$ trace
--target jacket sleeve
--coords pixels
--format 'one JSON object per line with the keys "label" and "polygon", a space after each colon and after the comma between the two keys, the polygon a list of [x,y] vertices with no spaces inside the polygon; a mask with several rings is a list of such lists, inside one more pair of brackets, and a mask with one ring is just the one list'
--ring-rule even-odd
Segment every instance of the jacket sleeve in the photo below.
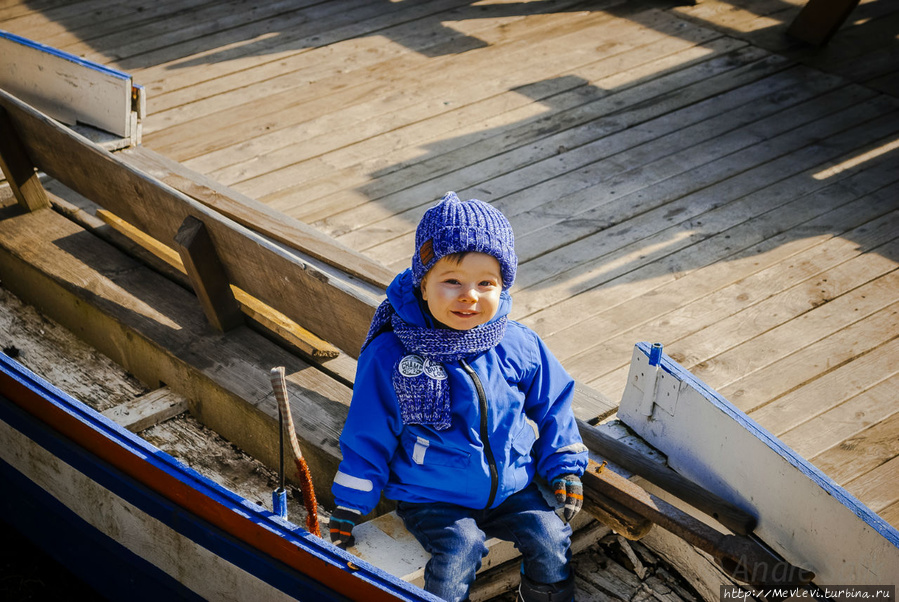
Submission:
{"label": "jacket sleeve", "polygon": [[534,447],[538,474],[550,482],[554,477],[566,474],[582,475],[586,469],[588,458],[586,446],[582,442],[572,408],[575,382],[539,337],[533,332],[536,356],[532,376],[526,390],[525,410],[528,417],[537,424],[539,435]]}
{"label": "jacket sleeve", "polygon": [[371,511],[379,501],[381,492],[389,477],[389,465],[398,444],[398,437],[402,427],[392,381],[394,353],[385,352],[383,341],[375,339],[359,357],[351,404],[346,422],[340,438],[342,458],[331,489],[337,505],[359,511],[363,516]]}

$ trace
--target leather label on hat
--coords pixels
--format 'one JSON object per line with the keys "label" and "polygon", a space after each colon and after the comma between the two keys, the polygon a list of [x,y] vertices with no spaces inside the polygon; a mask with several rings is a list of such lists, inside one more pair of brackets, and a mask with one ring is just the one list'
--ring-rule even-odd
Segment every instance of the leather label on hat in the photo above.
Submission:
{"label": "leather label on hat", "polygon": [[427,266],[434,258],[433,243],[433,239],[430,239],[421,245],[419,252],[420,259],[423,266]]}

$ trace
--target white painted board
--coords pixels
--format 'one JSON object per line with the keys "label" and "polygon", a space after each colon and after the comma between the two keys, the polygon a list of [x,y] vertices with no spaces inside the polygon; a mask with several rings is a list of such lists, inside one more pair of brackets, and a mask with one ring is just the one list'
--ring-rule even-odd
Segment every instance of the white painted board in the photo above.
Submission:
{"label": "white painted board", "polygon": [[126,138],[132,138],[132,79],[130,75],[80,58],[76,56],[13,34],[0,30],[0,87],[55,119],[70,125],[80,122]]}
{"label": "white painted board", "polygon": [[[682,367],[663,353],[658,372],[649,363],[650,344],[642,342],[635,347],[627,385],[618,412],[619,418],[668,457],[669,465],[683,475],[760,518],[755,533],[785,559],[796,565],[816,572],[815,583],[819,585],[880,585],[894,583],[899,571],[899,532],[815,467]],[[648,388],[654,403],[648,408],[643,394]]]}

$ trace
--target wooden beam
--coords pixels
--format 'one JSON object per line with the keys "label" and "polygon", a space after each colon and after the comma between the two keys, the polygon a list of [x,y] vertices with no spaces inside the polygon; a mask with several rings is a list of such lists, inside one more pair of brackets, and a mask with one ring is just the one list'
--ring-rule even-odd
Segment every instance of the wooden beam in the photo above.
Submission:
{"label": "wooden beam", "polygon": [[202,221],[187,215],[174,239],[178,246],[181,259],[196,294],[210,323],[219,331],[226,332],[243,324],[243,318],[236,300],[231,290],[225,270],[218,258],[214,245]]}
{"label": "wooden beam", "polygon": [[139,432],[189,410],[188,400],[174,392],[168,387],[161,387],[141,396],[103,411],[103,415],[133,432]]}
{"label": "wooden beam", "polygon": [[581,436],[589,449],[603,458],[644,478],[705,513],[736,533],[744,535],[750,534],[756,525],[756,518],[706,489],[702,488],[665,466],[660,465],[643,454],[600,430],[592,427],[582,421],[578,421]]}
{"label": "wooden beam", "polygon": [[20,206],[29,211],[33,211],[50,206],[49,199],[36,173],[34,165],[28,156],[6,111],[0,106],[0,166]]}
{"label": "wooden beam", "polygon": [[204,223],[232,283],[348,353],[357,355],[375,309],[383,295],[382,291],[365,283],[355,281],[336,271],[325,271],[305,261],[300,257],[180,193],[153,177],[125,163],[110,153],[0,90],[0,106],[6,108],[28,154],[39,168],[77,192],[115,213],[158,240],[172,240],[186,216],[191,215]]}
{"label": "wooden beam", "polygon": [[248,228],[324,263],[333,266],[350,275],[385,290],[395,274],[379,263],[337,241],[307,224],[275,210],[260,202],[184,166],[145,147],[135,147],[117,154],[123,161],[155,177],[190,197]]}
{"label": "wooden beam", "polygon": [[[338,349],[297,324],[286,316],[255,298],[238,287],[231,285],[232,292],[242,312],[248,317],[309,357],[320,360],[336,358],[341,354]],[[186,276],[186,270],[180,256],[176,251],[142,232],[107,210],[99,209],[96,214],[99,219],[162,262]],[[344,377],[352,381],[352,369]]]}
{"label": "wooden beam", "polygon": [[279,459],[277,410],[265,366],[285,365],[292,412],[297,421],[297,435],[306,454],[319,501],[326,507],[333,503],[329,488],[340,459],[338,440],[350,401],[350,389],[249,328],[238,328],[224,337],[211,332],[191,293],[134,260],[54,211],[9,216],[0,221],[0,277],[5,288],[101,351],[149,387],[167,386],[189,401],[192,416],[274,470]]}
{"label": "wooden beam", "polygon": [[810,44],[820,46],[826,44],[837,31],[852,11],[858,4],[860,0],[809,0],[792,22],[787,32],[790,36]]}
{"label": "wooden beam", "polygon": [[740,580],[758,586],[767,585],[799,586],[808,584],[814,577],[814,573],[792,565],[782,560],[755,541],[746,536],[724,534],[673,505],[651,494],[638,485],[619,475],[610,469],[591,460],[583,477],[585,494],[598,493],[616,501],[716,558],[728,574]]}

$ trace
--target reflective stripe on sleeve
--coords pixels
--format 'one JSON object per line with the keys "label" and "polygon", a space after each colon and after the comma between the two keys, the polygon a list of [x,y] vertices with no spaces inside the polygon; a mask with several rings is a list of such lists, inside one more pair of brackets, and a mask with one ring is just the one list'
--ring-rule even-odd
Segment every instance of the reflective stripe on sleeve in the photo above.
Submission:
{"label": "reflective stripe on sleeve", "polygon": [[373,483],[369,480],[360,478],[338,471],[334,479],[334,483],[352,489],[365,492],[370,492],[373,488]]}

